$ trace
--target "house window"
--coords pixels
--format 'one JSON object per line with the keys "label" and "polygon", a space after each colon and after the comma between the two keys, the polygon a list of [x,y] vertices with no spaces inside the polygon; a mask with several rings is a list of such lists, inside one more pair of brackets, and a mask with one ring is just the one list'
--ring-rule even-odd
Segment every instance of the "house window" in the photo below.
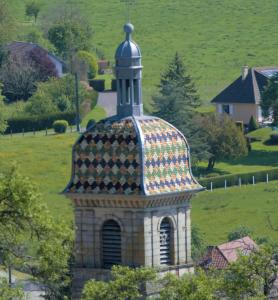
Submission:
{"label": "house window", "polygon": [[160,264],[163,265],[170,265],[172,261],[172,254],[173,236],[171,222],[169,218],[164,218],[161,223],[160,228]]}
{"label": "house window", "polygon": [[224,104],[226,105],[222,105],[222,112],[224,113],[231,114],[230,107],[230,105],[228,104]]}
{"label": "house window", "polygon": [[112,220],[109,220],[104,223],[102,230],[102,245],[103,267],[106,268],[110,269],[113,265],[117,265],[121,264],[121,229],[119,225],[116,221]]}

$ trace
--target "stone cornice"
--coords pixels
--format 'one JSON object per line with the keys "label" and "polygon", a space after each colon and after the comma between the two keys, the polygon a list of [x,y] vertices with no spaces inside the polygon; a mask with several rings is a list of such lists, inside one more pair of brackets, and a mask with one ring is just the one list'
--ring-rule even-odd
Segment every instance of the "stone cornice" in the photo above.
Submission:
{"label": "stone cornice", "polygon": [[119,208],[148,208],[168,206],[187,204],[192,197],[194,193],[190,193],[177,193],[155,196],[134,195],[130,196],[124,195],[108,195],[86,194],[67,194],[68,198],[72,199],[73,203],[76,208],[89,207]]}

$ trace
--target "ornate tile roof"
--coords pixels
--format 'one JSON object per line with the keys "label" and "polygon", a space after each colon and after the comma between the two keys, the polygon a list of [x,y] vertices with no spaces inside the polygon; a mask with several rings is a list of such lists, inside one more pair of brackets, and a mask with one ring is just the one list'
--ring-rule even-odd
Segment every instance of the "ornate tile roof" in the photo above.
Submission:
{"label": "ornate tile roof", "polygon": [[201,190],[202,188],[194,178],[190,168],[189,148],[185,138],[177,129],[165,121],[159,118],[142,116],[139,117],[131,116],[129,117],[120,119],[115,117],[106,119],[96,124],[81,136],[73,148],[73,170],[71,180],[66,190],[67,193],[121,194],[132,195],[132,194],[153,195],[190,191]]}

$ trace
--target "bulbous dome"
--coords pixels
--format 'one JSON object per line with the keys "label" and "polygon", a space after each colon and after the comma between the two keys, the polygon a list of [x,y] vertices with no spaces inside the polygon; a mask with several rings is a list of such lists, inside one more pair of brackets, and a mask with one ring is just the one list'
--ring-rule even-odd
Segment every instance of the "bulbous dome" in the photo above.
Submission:
{"label": "bulbous dome", "polygon": [[123,58],[137,58],[141,57],[141,51],[138,45],[131,39],[131,35],[134,29],[133,25],[129,23],[128,23],[124,25],[124,30],[126,34],[126,40],[120,44],[116,51],[115,57],[116,59]]}
{"label": "bulbous dome", "polygon": [[190,152],[186,139],[176,128],[160,118],[145,116],[131,116],[124,118],[112,117],[99,122],[93,126],[79,138],[73,149],[73,171],[71,180],[65,192],[72,193],[100,194],[153,195],[182,192],[189,192],[198,191],[202,189],[191,173],[190,160]]}

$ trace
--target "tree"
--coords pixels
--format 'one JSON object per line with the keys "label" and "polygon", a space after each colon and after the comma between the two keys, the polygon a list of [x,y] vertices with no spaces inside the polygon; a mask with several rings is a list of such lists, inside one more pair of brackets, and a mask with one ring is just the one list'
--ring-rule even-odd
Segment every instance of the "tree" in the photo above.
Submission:
{"label": "tree", "polygon": [[219,283],[219,279],[210,272],[206,273],[200,269],[193,275],[188,275],[178,278],[177,276],[170,274],[166,275],[162,280],[162,284],[163,288],[160,293],[160,297],[157,299],[166,300],[200,300],[204,299],[209,300],[214,300],[218,299],[217,294]]}
{"label": "tree", "polygon": [[0,278],[0,300],[15,299],[19,300],[23,300],[23,293],[21,289],[17,287],[11,287],[5,278]]}
{"label": "tree", "polygon": [[243,133],[239,130],[235,124],[230,118],[229,116],[208,113],[201,116],[198,121],[198,127],[202,129],[206,137],[206,143],[208,144],[210,156],[208,161],[208,165],[207,169],[211,171],[214,167],[216,162],[217,161],[225,159],[235,159],[244,156],[248,153],[246,140]]}
{"label": "tree", "polygon": [[271,247],[263,245],[259,249],[252,252],[248,255],[240,255],[237,261],[230,264],[224,274],[224,279],[222,287],[222,291],[226,293],[224,294],[232,299],[246,299],[247,296],[265,296],[269,296],[278,274],[278,269],[273,258],[274,253]]}
{"label": "tree", "polygon": [[251,299],[249,297],[262,296],[261,289],[261,283],[258,277],[254,277],[253,271],[250,265],[250,257],[241,255],[237,261],[228,265],[227,269],[222,272],[221,283],[220,290],[224,297],[225,294],[226,299]]}
{"label": "tree", "polygon": [[156,274],[154,269],[140,267],[135,269],[123,266],[113,266],[111,274],[112,276],[112,280],[108,282],[104,282],[92,280],[88,281],[85,286],[83,292],[82,296],[82,300],[97,300],[101,299],[110,300],[135,300],[140,298],[143,296],[142,289],[146,283],[155,279]]}
{"label": "tree", "polygon": [[250,236],[252,234],[252,230],[250,228],[241,225],[230,232],[227,237],[228,237],[228,241],[231,241],[242,238],[246,236]]}
{"label": "tree", "polygon": [[155,115],[166,120],[178,128],[188,139],[192,154],[193,162],[195,162],[208,157],[207,146],[205,142],[205,138],[202,130],[198,127],[196,127],[195,121],[195,117],[197,114],[196,109],[200,104],[200,100],[197,94],[197,91],[191,77],[187,73],[186,68],[179,54],[177,52],[174,57],[170,62],[166,70],[162,73],[160,83],[158,87],[159,89],[159,94],[153,97],[153,102],[155,110]]}
{"label": "tree", "polygon": [[3,100],[4,102],[4,97],[2,96],[2,92],[1,83],[0,85],[0,134],[4,133],[7,127],[7,124],[6,119],[4,114],[5,106]]}
{"label": "tree", "polygon": [[[74,79],[72,75],[68,75],[61,78],[50,78],[47,82],[38,83],[37,90],[29,100],[25,108],[25,112],[32,115],[38,115],[45,114],[53,112],[58,112],[73,111],[75,106],[75,100]],[[87,98],[93,97],[92,92],[86,91],[84,87],[81,84],[79,87],[79,99],[81,104]]]}
{"label": "tree", "polygon": [[273,121],[273,122],[276,126],[278,123],[278,73],[270,79],[262,94],[261,105],[263,116],[267,118],[272,115]]}
{"label": "tree", "polygon": [[68,263],[71,257],[73,232],[70,226],[61,221],[58,222],[51,217],[45,205],[43,205],[41,197],[38,193],[36,188],[28,178],[20,174],[17,168],[14,166],[5,173],[0,175],[0,250],[1,264],[7,268],[11,267],[23,270],[30,273],[34,279],[46,285],[47,299],[63,299],[64,289],[69,285]]}
{"label": "tree", "polygon": [[249,121],[248,128],[250,132],[253,131],[257,130],[259,127],[259,126],[256,120],[253,115],[252,115]]}
{"label": "tree", "polygon": [[89,50],[90,46],[91,46],[92,30],[88,23],[86,21],[76,17],[69,18],[63,18],[50,27],[48,31],[48,38],[50,41],[56,48],[59,54],[66,60],[71,64],[74,56],[77,51],[82,50]]}
{"label": "tree", "polygon": [[89,69],[88,70],[88,78],[91,79],[95,78],[95,77],[98,73],[98,65],[96,56],[94,54],[87,51],[82,51],[82,50],[77,53],[77,57],[83,61],[87,64]]}
{"label": "tree", "polygon": [[9,59],[2,65],[0,77],[3,83],[3,93],[6,97],[8,101],[13,101],[22,99],[26,100],[33,94],[36,89],[36,83],[39,75],[33,64],[30,62],[25,61],[19,57],[9,57]]}
{"label": "tree", "polygon": [[35,24],[36,23],[38,15],[40,11],[40,6],[38,2],[36,1],[31,1],[27,3],[25,9],[25,14],[30,17],[34,17],[35,20]]}
{"label": "tree", "polygon": [[53,77],[57,76],[56,68],[52,61],[48,57],[46,51],[39,48],[35,48],[24,56],[19,54],[20,55],[9,55],[3,64],[0,73],[0,78],[3,83],[3,93],[10,102],[17,100],[27,100],[36,90],[37,86],[37,82],[41,82],[46,81],[49,77]]}

